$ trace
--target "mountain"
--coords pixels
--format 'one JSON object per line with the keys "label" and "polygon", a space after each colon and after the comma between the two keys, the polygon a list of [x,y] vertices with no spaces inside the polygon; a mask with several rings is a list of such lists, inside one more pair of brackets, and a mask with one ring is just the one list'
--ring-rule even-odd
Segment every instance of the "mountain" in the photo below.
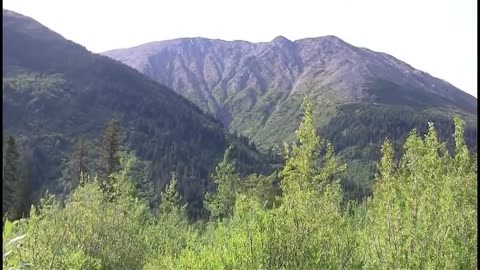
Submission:
{"label": "mountain", "polygon": [[15,136],[24,152],[29,152],[32,159],[35,188],[39,190],[49,189],[55,191],[61,190],[56,181],[61,176],[61,163],[71,152],[72,145],[82,134],[93,142],[92,151],[98,153],[102,134],[108,120],[114,116],[119,119],[122,127],[122,142],[142,160],[149,161],[151,165],[150,175],[158,192],[170,178],[171,172],[175,170],[179,183],[180,192],[189,205],[190,214],[199,214],[205,191],[212,186],[207,180],[216,163],[221,159],[227,146],[231,144],[235,146],[232,155],[237,158],[240,171],[246,172],[268,170],[263,158],[249,145],[248,140],[228,134],[220,122],[205,114],[191,102],[164,86],[157,83],[131,68],[107,57],[89,52],[84,47],[64,38],[33,19],[11,11],[3,10],[3,134]]}
{"label": "mountain", "polygon": [[[360,102],[394,105],[409,106],[422,110],[432,108],[469,114],[476,114],[476,99],[443,80],[435,78],[404,63],[387,54],[355,47],[334,36],[329,36],[292,41],[280,36],[270,42],[256,43],[241,41],[228,41],[199,38],[187,38],[149,43],[132,48],[108,51],[102,54],[127,64],[155,80],[168,86],[192,101],[205,111],[212,114],[234,130],[252,138],[261,145],[270,147],[292,137],[292,133],[298,122],[295,112],[302,97],[308,95],[312,98],[317,109],[326,115],[320,117],[319,122],[325,124],[336,106]],[[286,132],[279,132],[278,127],[287,128]]]}
{"label": "mountain", "polygon": [[387,54],[353,46],[334,36],[328,36],[291,41],[281,35],[270,42],[253,43],[244,41],[229,41],[201,38],[184,38],[172,40],[153,42],[131,48],[108,51],[102,54],[125,63],[153,79],[170,87],[197,105],[204,111],[210,113],[231,129],[252,139],[260,149],[267,150],[294,139],[294,130],[298,127],[301,111],[299,106],[303,97],[310,96],[320,135],[332,141],[338,152],[349,162],[351,175],[373,175],[374,160],[378,157],[380,143],[387,137],[399,142],[415,127],[422,132],[426,131],[428,121],[434,122],[440,129],[441,136],[449,138],[453,127],[451,118],[453,114],[460,114],[468,123],[467,140],[472,147],[476,147],[477,99],[445,81],[434,77],[411,66]]}

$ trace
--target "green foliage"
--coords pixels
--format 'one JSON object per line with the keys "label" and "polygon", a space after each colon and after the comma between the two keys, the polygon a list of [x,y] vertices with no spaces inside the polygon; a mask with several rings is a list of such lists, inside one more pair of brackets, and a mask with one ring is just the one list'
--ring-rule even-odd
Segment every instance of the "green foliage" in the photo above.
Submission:
{"label": "green foliage", "polygon": [[65,170],[64,169],[62,179],[64,182],[64,189],[67,194],[72,190],[76,188],[80,183],[81,178],[83,174],[90,174],[89,167],[89,146],[86,141],[85,137],[80,137],[74,147],[73,152],[67,162]]}
{"label": "green foliage", "polygon": [[16,140],[12,136],[8,136],[6,142],[3,158],[2,191],[2,214],[5,218],[6,214],[9,219],[14,220],[21,218],[26,210],[27,212],[31,201],[31,191],[32,187],[31,182],[31,173],[29,161],[25,156],[20,157],[17,148]]}
{"label": "green foliage", "polygon": [[186,204],[182,204],[180,196],[176,190],[177,182],[175,175],[173,174],[169,183],[161,195],[161,202],[159,206],[159,212],[157,217],[150,224],[145,234],[145,240],[147,244],[147,254],[145,269],[169,269],[173,268],[173,262],[181,253],[186,246],[188,240],[191,236],[191,229],[188,224],[186,212]]}
{"label": "green foliage", "polygon": [[15,140],[11,135],[7,139],[3,157],[3,164],[2,187],[2,208],[3,210],[2,215],[4,216],[8,212],[15,217],[16,213],[11,213],[13,207],[15,209],[15,205],[16,197],[15,199],[16,186],[18,183],[18,161],[19,155],[17,151],[16,146]]}
{"label": "green foliage", "polygon": [[358,251],[366,268],[451,269],[475,269],[477,261],[476,249],[477,225],[477,191],[477,169],[473,163],[473,158],[466,148],[463,138],[463,122],[455,117],[455,156],[449,155],[445,143],[440,142],[435,128],[430,123],[428,132],[423,139],[414,131],[409,136],[404,147],[405,152],[398,164],[394,161],[392,144],[387,141],[382,148],[383,156],[379,165],[379,173],[376,179],[373,198],[367,202],[365,222],[359,233],[361,241],[361,247]]}
{"label": "green foliage", "polygon": [[[416,129],[421,134],[426,134],[428,130],[428,122],[433,122],[442,141],[446,141],[447,147],[451,151],[455,148],[451,135],[454,131],[452,118],[448,117],[449,112],[444,110],[439,113],[434,113],[424,107],[413,107],[391,104],[374,104],[353,103],[338,106],[336,114],[330,119],[326,125],[319,127],[319,135],[332,142],[339,157],[348,164],[346,171],[341,177],[346,197],[359,200],[364,198],[372,193],[371,182],[375,175],[375,164],[380,158],[380,150],[382,142],[388,137],[391,141],[396,153],[395,159],[398,160],[402,154],[401,147],[412,129]],[[476,152],[477,146],[476,138],[477,134],[476,119],[471,115],[462,113],[462,118],[469,119],[465,129],[465,140],[468,147],[471,151]]]}
{"label": "green foliage", "polygon": [[[175,269],[365,269],[441,269],[476,269],[476,167],[472,163],[474,159],[463,143],[462,124],[456,119],[455,137],[457,142],[456,153],[453,157],[449,155],[445,144],[438,141],[435,129],[431,124],[424,140],[412,132],[405,144],[405,154],[397,165],[392,142],[386,141],[382,148],[382,158],[379,162],[373,197],[363,203],[349,203],[342,208],[342,196],[337,176],[345,167],[339,165],[331,146],[325,142],[323,151],[318,149],[322,141],[313,135],[307,103],[305,116],[298,134],[300,143],[287,148],[287,161],[281,174],[282,188],[281,205],[268,209],[247,192],[237,194],[232,217],[209,224],[187,243],[182,255],[171,266]],[[326,153],[320,160],[314,153]],[[462,173],[455,169],[464,165]]]}
{"label": "green foliage", "polygon": [[49,75],[38,73],[33,72],[31,73],[16,74],[15,76],[4,78],[3,83],[8,86],[7,89],[12,90],[18,92],[17,94],[28,94],[34,97],[28,105],[30,106],[34,104],[43,102],[47,102],[52,99],[61,95],[65,94],[65,81],[62,74],[51,74]]}
{"label": "green foliage", "polygon": [[[109,196],[101,191],[98,181],[83,180],[85,184],[77,188],[68,199],[64,207],[52,196],[43,199],[39,207],[32,209],[24,231],[27,236],[15,256],[31,263],[37,269],[140,269],[144,258],[143,225],[149,216],[149,208],[130,195],[131,189],[128,184],[122,180],[118,181],[117,192],[117,196],[113,202]],[[118,177],[125,176],[124,172],[120,172]],[[124,167],[123,171],[129,169]]]}
{"label": "green foliage", "polygon": [[110,191],[112,190],[112,186],[115,184],[111,175],[118,170],[119,165],[120,167],[120,162],[118,154],[120,145],[119,139],[120,125],[118,119],[112,118],[108,123],[104,133],[102,143],[103,147],[102,166],[102,171],[101,175],[104,180],[105,178],[105,183],[103,183],[105,190]]}
{"label": "green foliage", "polygon": [[185,212],[186,204],[181,206],[181,200],[180,196],[176,190],[177,185],[177,181],[174,173],[172,175],[170,182],[166,187],[164,192],[162,192],[161,197],[161,203],[159,209],[160,216],[169,215],[179,216],[180,217],[185,218]]}
{"label": "green foliage", "polygon": [[[138,159],[136,155],[132,152],[125,152],[123,151],[119,153],[120,160],[120,164],[124,164],[125,160],[131,159],[132,161],[127,174],[127,178],[131,180],[135,191],[134,193],[136,197],[151,205],[155,202],[157,196],[154,191],[154,187],[150,177],[149,178],[150,166],[150,162],[141,160]],[[123,165],[120,166],[123,167]]]}
{"label": "green foliage", "polygon": [[[291,148],[286,146],[286,161],[284,169],[281,173],[282,203],[278,209],[276,215],[283,218],[275,219],[274,226],[274,234],[280,240],[270,243],[277,259],[274,263],[274,268],[300,269],[339,268],[344,268],[346,263],[350,262],[349,254],[353,245],[348,226],[340,207],[342,195],[338,179],[338,174],[345,170],[345,165],[340,165],[334,155],[332,146],[327,142],[320,140],[315,133],[309,100],[304,100],[305,113],[297,133],[299,144],[293,144]],[[323,146],[325,155],[321,163],[319,157]]]}
{"label": "green foliage", "polygon": [[37,207],[32,207],[28,219],[11,222],[6,219],[3,229],[3,267],[23,269],[250,269],[476,269],[477,259],[477,157],[469,152],[464,140],[465,124],[458,117],[454,118],[454,153],[449,152],[447,143],[441,141],[433,124],[429,123],[427,133],[423,137],[413,130],[404,143],[403,155],[397,158],[393,141],[386,140],[382,147],[373,188],[373,196],[362,202],[345,202],[339,179],[347,168],[335,154],[332,144],[316,135],[309,100],[304,101],[305,113],[297,133],[297,143],[285,146],[285,163],[279,176],[248,175],[245,179],[238,174],[230,158],[233,148],[228,148],[212,175],[217,187],[215,193],[206,196],[205,203],[213,218],[207,223],[200,221],[190,224],[187,214],[187,206],[180,195],[177,176],[173,174],[161,195],[157,215],[149,209],[145,181],[132,179],[146,177],[142,172],[144,164],[131,153],[119,152],[119,168],[110,175],[112,185],[109,193],[101,189],[101,181],[82,174],[80,182],[63,203],[51,195],[46,195]]}
{"label": "green foliage", "polygon": [[15,194],[17,199],[17,204],[18,214],[16,218],[27,217],[32,203],[34,202],[33,197],[32,169],[32,165],[30,159],[24,155],[22,155],[22,161],[20,165],[19,178],[19,182],[18,187]]}
{"label": "green foliage", "polygon": [[[18,255],[19,249],[22,242],[26,235],[22,232],[21,227],[22,223],[26,221],[22,220],[16,220],[12,222],[7,219],[3,224],[2,238],[4,239],[2,249],[2,253],[3,255],[2,260],[2,264],[5,269],[31,269],[31,264],[22,260]],[[8,239],[8,241],[5,240]]]}
{"label": "green foliage", "polygon": [[268,176],[252,174],[247,176],[241,180],[241,193],[245,194],[248,197],[258,201],[262,205],[267,208],[272,208],[277,199],[277,197],[281,195],[281,190],[276,182],[278,177],[274,174]]}
{"label": "green foliage", "polygon": [[218,164],[212,176],[213,181],[216,185],[216,189],[215,194],[207,193],[205,197],[205,208],[209,211],[212,218],[215,219],[219,218],[221,219],[232,215],[237,193],[239,190],[239,181],[240,179],[238,175],[235,171],[234,164],[229,159],[229,155],[232,148],[231,146],[225,151],[223,160]]}

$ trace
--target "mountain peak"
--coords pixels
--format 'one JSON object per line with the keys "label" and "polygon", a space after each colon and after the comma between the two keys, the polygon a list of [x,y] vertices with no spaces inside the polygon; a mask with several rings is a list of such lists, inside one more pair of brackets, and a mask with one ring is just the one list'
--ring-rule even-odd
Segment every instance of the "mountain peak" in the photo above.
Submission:
{"label": "mountain peak", "polygon": [[281,35],[280,35],[276,37],[272,40],[272,43],[290,43],[293,41],[291,41],[285,37]]}
{"label": "mountain peak", "polygon": [[7,16],[20,17],[28,17],[26,16],[25,16],[11,10],[3,9],[3,16]]}
{"label": "mountain peak", "polygon": [[344,41],[342,40],[338,37],[334,35],[327,35],[319,38],[326,39],[335,40],[340,41]]}

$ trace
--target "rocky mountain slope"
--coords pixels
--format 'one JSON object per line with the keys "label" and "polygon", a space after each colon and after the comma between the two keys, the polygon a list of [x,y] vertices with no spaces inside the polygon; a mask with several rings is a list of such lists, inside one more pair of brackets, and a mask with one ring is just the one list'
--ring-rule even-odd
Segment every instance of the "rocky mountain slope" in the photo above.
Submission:
{"label": "rocky mountain slope", "polygon": [[[253,43],[242,41],[228,41],[199,38],[187,38],[149,43],[132,48],[108,51],[103,54],[131,66],[155,80],[165,84],[192,101],[205,111],[209,112],[233,129],[252,138],[261,145],[269,147],[290,138],[295,126],[288,124],[295,120],[294,114],[302,96],[309,95],[314,101],[314,105],[322,114],[319,118],[319,126],[326,124],[338,105],[360,102],[377,103],[393,105],[411,106],[419,109],[434,108],[471,114],[476,114],[476,99],[446,82],[414,68],[403,62],[387,54],[355,47],[334,36],[329,36],[292,41],[280,36],[270,42],[260,43]],[[280,132],[279,136],[274,135],[280,126],[288,128],[288,133]],[[273,140],[268,139],[272,136],[277,138]]]}

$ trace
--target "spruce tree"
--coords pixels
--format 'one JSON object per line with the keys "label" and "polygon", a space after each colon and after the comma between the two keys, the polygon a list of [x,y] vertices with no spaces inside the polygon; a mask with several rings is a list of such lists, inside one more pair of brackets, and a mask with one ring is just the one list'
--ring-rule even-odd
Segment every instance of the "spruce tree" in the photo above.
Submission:
{"label": "spruce tree", "polygon": [[165,190],[161,194],[161,202],[159,206],[159,215],[169,215],[177,217],[185,217],[185,211],[186,205],[182,205],[180,196],[176,189],[177,184],[177,180],[175,175],[173,173],[169,184],[166,185]]}
{"label": "spruce tree", "polygon": [[19,177],[19,181],[18,188],[15,193],[17,198],[16,203],[16,210],[11,213],[16,215],[13,219],[21,218],[25,215],[29,215],[30,208],[33,202],[32,172],[32,163],[31,159],[22,155],[22,162],[20,166]]}
{"label": "spruce tree", "polygon": [[156,196],[150,174],[151,162],[147,161],[139,160],[133,152],[120,152],[120,160],[132,159],[132,163],[128,173],[128,178],[131,179],[133,185],[135,189],[135,196],[140,199],[143,200],[153,207],[153,203],[156,198]]}
{"label": "spruce tree", "polygon": [[2,212],[4,217],[7,212],[10,219],[15,216],[17,216],[16,210],[17,202],[18,198],[16,193],[16,189],[18,189],[18,165],[19,155],[17,151],[16,144],[14,137],[8,136],[6,143],[4,155],[3,166],[3,175],[2,182],[3,191],[2,193],[3,197],[2,206],[3,211]]}
{"label": "spruce tree", "polygon": [[65,176],[65,192],[68,193],[79,185],[81,181],[81,175],[87,173],[88,153],[87,141],[84,137],[80,137],[74,147],[73,152],[68,162],[68,166],[67,171]]}
{"label": "spruce tree", "polygon": [[113,180],[112,174],[118,170],[120,165],[119,150],[119,137],[120,125],[118,119],[112,118],[107,125],[104,133],[103,140],[102,174],[101,175],[104,182],[103,186],[106,191],[111,191],[113,185],[114,178]]}

